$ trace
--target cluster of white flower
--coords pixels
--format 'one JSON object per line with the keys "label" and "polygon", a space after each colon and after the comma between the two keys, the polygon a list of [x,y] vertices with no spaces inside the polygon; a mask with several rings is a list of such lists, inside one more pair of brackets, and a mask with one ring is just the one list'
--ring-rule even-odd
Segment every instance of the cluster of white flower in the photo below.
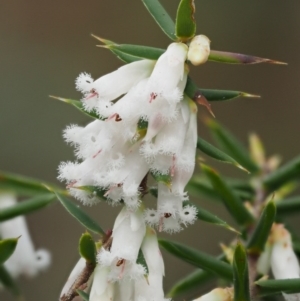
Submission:
{"label": "cluster of white flower", "polygon": [[[262,274],[268,274],[269,269],[271,268],[273,275],[275,279],[295,279],[300,278],[300,269],[298,260],[296,255],[293,249],[291,236],[289,232],[285,229],[284,225],[280,224],[274,224],[272,228],[271,234],[265,250],[261,255],[258,262],[258,271]],[[288,301],[300,301],[300,294],[298,293],[296,294],[283,294],[284,298]]]}
{"label": "cluster of white flower", "polygon": [[[24,216],[19,216],[1,223],[0,224],[0,235],[1,239],[15,238],[19,238],[18,243],[16,249],[9,259],[4,263],[4,267],[8,270],[9,274],[14,278],[16,278],[22,275],[29,277],[33,277],[37,275],[40,271],[45,270],[50,265],[51,259],[50,253],[44,249],[35,250],[30,236]],[[9,193],[0,193],[0,209],[7,208],[13,206],[18,203],[15,196]]]}
{"label": "cluster of white flower", "polygon": [[[94,81],[91,76],[85,73],[80,74],[76,81],[76,88],[84,94],[82,101],[86,110],[96,112],[100,118],[84,127],[73,125],[68,127],[64,132],[65,140],[76,147],[76,154],[80,162],[63,162],[59,168],[59,179],[66,181],[71,194],[85,204],[94,204],[100,200],[97,196],[81,188],[85,186],[92,186],[105,192],[105,198],[114,205],[123,201],[128,209],[135,210],[139,207],[141,200],[141,182],[149,172],[155,175],[166,175],[170,177],[172,183],[170,187],[159,182],[158,189],[158,202],[156,210],[152,209],[145,210],[144,219],[149,225],[157,227],[160,231],[177,232],[182,229],[182,224],[186,225],[195,222],[197,210],[191,206],[183,207],[183,201],[188,200],[184,189],[194,170],[197,135],[196,105],[183,94],[187,79],[188,69],[186,62],[188,55],[188,45],[181,43],[172,43],[156,62],[149,60],[142,60],[128,64],[111,73],[101,77]],[[147,124],[147,128],[141,129],[140,124]]]}
{"label": "cluster of white flower", "polygon": [[[111,247],[107,249],[101,248],[98,254],[98,263],[94,271],[90,288],[85,289],[90,292],[89,297],[89,301],[126,301],[130,300],[135,301],[168,301],[164,297],[163,285],[164,267],[164,263],[159,248],[155,230],[146,226],[140,209],[133,212],[124,207],[118,216],[113,227]],[[70,288],[76,279],[82,272],[85,266],[85,261],[81,258],[70,275],[68,280],[61,293],[61,297],[67,295]],[[139,258],[144,258],[140,263]],[[139,254],[142,253],[143,257]]]}

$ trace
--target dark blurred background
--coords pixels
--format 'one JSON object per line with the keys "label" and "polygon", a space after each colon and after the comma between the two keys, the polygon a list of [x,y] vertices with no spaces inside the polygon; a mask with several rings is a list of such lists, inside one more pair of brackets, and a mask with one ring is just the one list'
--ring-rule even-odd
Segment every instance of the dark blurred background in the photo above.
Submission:
{"label": "dark blurred background", "polygon": [[[94,46],[99,43],[89,35],[93,34],[121,43],[140,44],[165,48],[170,42],[154,22],[140,1],[113,0],[61,1],[16,0],[0,2],[0,35],[1,39],[0,74],[1,103],[0,118],[1,170],[27,175],[56,183],[57,167],[61,161],[74,159],[72,148],[66,145],[62,138],[62,130],[71,123],[85,125],[90,120],[69,106],[49,98],[48,94],[80,99],[80,94],[75,91],[74,80],[80,72],[86,71],[96,78],[120,66],[121,62],[108,51]],[[285,161],[299,154],[300,70],[300,1],[254,0],[250,1],[230,0],[195,0],[196,6],[197,33],[207,35],[212,42],[212,49],[245,53],[288,62],[288,66],[267,65],[239,66],[210,63],[191,70],[192,76],[201,87],[238,90],[261,95],[261,99],[238,99],[224,103],[213,103],[213,110],[218,120],[227,126],[246,144],[249,132],[257,132],[265,143],[268,154],[280,153]],[[49,271],[32,280],[21,279],[20,283],[28,301],[52,301],[57,299],[68,274],[78,258],[77,245],[79,237],[84,230],[58,203],[48,208],[28,216],[28,222],[36,247],[45,247],[51,251],[53,263]],[[172,238],[213,254],[220,253],[219,241],[228,242],[233,236],[230,232],[200,222]],[[166,264],[166,290],[178,279],[193,269],[189,266],[164,253]],[[114,218],[119,210],[101,204],[87,211],[106,229],[112,227]],[[222,207],[200,200],[202,204],[225,219],[231,220]],[[227,175],[244,176],[243,172],[215,163],[216,168]],[[163,4],[174,18],[179,0],[161,0]],[[207,130],[200,123],[199,134],[207,138]],[[12,300],[8,294],[0,293],[0,301]],[[200,108],[200,115],[207,115],[204,108]]]}

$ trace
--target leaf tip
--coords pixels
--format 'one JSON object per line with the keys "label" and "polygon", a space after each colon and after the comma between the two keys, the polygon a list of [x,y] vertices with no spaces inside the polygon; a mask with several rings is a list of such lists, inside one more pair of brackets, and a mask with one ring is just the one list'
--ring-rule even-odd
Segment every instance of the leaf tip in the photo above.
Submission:
{"label": "leaf tip", "polygon": [[260,95],[252,94],[243,92],[239,95],[242,97],[253,98],[261,98],[261,96]]}

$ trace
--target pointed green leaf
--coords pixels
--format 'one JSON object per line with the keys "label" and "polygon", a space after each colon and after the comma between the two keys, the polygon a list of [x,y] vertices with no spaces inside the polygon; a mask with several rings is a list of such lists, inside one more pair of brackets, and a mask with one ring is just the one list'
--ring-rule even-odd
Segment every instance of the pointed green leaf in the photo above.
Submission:
{"label": "pointed green leaf", "polygon": [[170,187],[172,182],[172,178],[170,174],[165,174],[153,173],[151,172],[152,177],[153,177],[156,182],[161,183],[169,187]]}
{"label": "pointed green leaf", "polygon": [[167,295],[167,297],[172,298],[174,298],[180,295],[189,293],[190,291],[200,287],[215,277],[216,276],[212,274],[202,270],[197,269],[199,270],[196,270],[192,273],[179,280],[170,290]]}
{"label": "pointed green leaf", "polygon": [[79,250],[80,256],[84,258],[85,259],[87,263],[89,263],[93,265],[96,265],[96,256],[97,252],[96,248],[95,243],[91,235],[87,232],[83,234],[82,235],[79,242]]}
{"label": "pointed green leaf", "polygon": [[271,192],[277,189],[285,184],[290,181],[300,178],[300,155],[289,162],[279,168],[271,173],[264,177],[263,182],[264,187],[269,191],[267,192]]}
{"label": "pointed green leaf", "polygon": [[19,238],[10,238],[8,239],[0,240],[0,265],[2,265],[13,253],[17,245],[18,241]]}
{"label": "pointed green leaf", "polygon": [[249,278],[248,267],[246,250],[240,242],[238,242],[234,253],[233,266],[233,272],[234,294],[234,301],[250,301]]}
{"label": "pointed green leaf", "polygon": [[184,205],[183,209],[184,211],[184,207],[188,205],[195,207],[197,210],[197,217],[198,219],[208,223],[214,224],[214,225],[223,227],[227,229],[236,233],[240,234],[238,231],[229,225],[224,221],[215,215],[204,209],[197,206],[193,203],[189,201],[185,201],[183,205]]}
{"label": "pointed green leaf", "polygon": [[236,53],[227,52],[211,50],[208,60],[216,62],[226,63],[233,64],[252,64],[265,63],[278,64],[282,64],[286,65],[286,63],[281,62],[269,59],[248,55]]}
{"label": "pointed green leaf", "polygon": [[259,296],[264,296],[282,293],[282,292],[287,293],[299,293],[300,291],[300,278],[295,278],[297,279],[293,279],[273,280],[259,280],[254,283],[258,286],[259,286],[259,293],[258,291]]}
{"label": "pointed green leaf", "polygon": [[220,148],[221,148],[230,156],[246,169],[252,172],[259,172],[259,167],[255,163],[250,156],[248,152],[232,134],[222,126],[214,120],[210,119],[207,124]]}
{"label": "pointed green leaf", "polygon": [[202,96],[203,96],[209,101],[224,101],[232,99],[239,97],[255,97],[253,98],[259,97],[259,96],[246,93],[247,92],[235,91],[225,90],[203,89],[198,88],[197,86],[189,76],[187,82],[185,89],[185,92],[189,97],[195,101],[196,101]]}
{"label": "pointed green leaf", "polygon": [[[188,192],[196,197],[203,196],[209,198],[213,200],[220,201],[220,197],[219,195],[215,190],[210,183],[206,182],[208,181],[202,177],[197,176],[193,176],[191,180],[189,182],[186,187],[186,189]],[[225,180],[225,181],[235,192],[238,197],[243,200],[248,200],[246,201],[252,200],[254,196],[254,192],[247,182],[247,185],[241,182],[234,182],[230,180],[226,179]]]}
{"label": "pointed green leaf", "polygon": [[158,0],[142,0],[142,1],[151,15],[163,31],[171,40],[175,40],[177,39],[175,33],[175,25],[173,21],[167,12]]}
{"label": "pointed green leaf", "polygon": [[136,58],[140,60],[142,59],[157,60],[166,50],[164,49],[146,46],[137,45],[129,44],[112,44],[114,45],[105,46],[105,48],[107,48],[112,51],[118,51],[118,53],[123,53],[131,56]]}
{"label": "pointed green leaf", "polygon": [[44,182],[40,180],[30,178],[15,174],[0,171],[0,190],[11,191],[17,193],[21,195],[28,196],[39,194],[48,193],[52,190],[60,191],[63,193],[60,188],[46,182]]}
{"label": "pointed green leaf", "polygon": [[277,202],[276,203],[277,209],[277,213],[280,215],[286,214],[289,215],[295,213],[299,213],[300,211],[300,196],[294,196],[296,197],[292,197],[285,199],[283,199]]}
{"label": "pointed green leaf", "polygon": [[48,205],[54,201],[56,196],[52,193],[44,193],[46,194],[39,195],[30,199],[23,201],[20,202],[15,205],[5,208],[1,209],[0,214],[0,222],[2,222],[20,215],[24,215],[40,209]]}
{"label": "pointed green leaf", "polygon": [[141,264],[145,269],[146,273],[145,277],[146,276],[149,274],[149,269],[143,253],[141,249],[140,248],[138,255],[138,257],[136,261],[137,264]]}
{"label": "pointed green leaf", "polygon": [[208,178],[211,182],[215,190],[219,195],[220,199],[222,200],[229,212],[239,225],[246,225],[252,223],[254,219],[251,214],[243,204],[233,189],[220,177],[218,173],[211,168],[203,164],[201,166],[203,171]]}
{"label": "pointed green leaf", "polygon": [[126,63],[130,63],[141,60],[141,58],[136,56],[130,55],[117,50],[112,50],[110,49],[112,53],[116,55],[118,59],[119,58],[122,61]]}
{"label": "pointed green leaf", "polygon": [[14,295],[20,298],[19,300],[21,300],[21,292],[15,281],[8,272],[4,266],[0,266],[0,283]]}
{"label": "pointed green leaf", "polygon": [[194,0],[181,0],[177,10],[176,23],[176,35],[180,40],[184,42],[189,40],[195,36],[196,30],[196,25],[194,17],[195,9],[195,7]]}
{"label": "pointed green leaf", "polygon": [[65,209],[76,219],[87,229],[93,232],[101,235],[105,235],[105,233],[103,229],[93,220],[83,211],[80,208],[67,198],[59,193],[55,192],[58,199]]}
{"label": "pointed green leaf", "polygon": [[199,137],[198,136],[197,144],[197,148],[203,152],[207,155],[215,159],[225,163],[229,163],[243,170],[245,170],[238,162],[228,155],[219,149],[209,143],[203,139]]}
{"label": "pointed green leaf", "polygon": [[256,226],[248,243],[247,246],[248,251],[252,254],[256,254],[259,255],[264,249],[265,244],[269,236],[272,225],[275,220],[276,214],[276,207],[275,202],[272,201],[268,202],[263,211]]}
{"label": "pointed green leaf", "polygon": [[220,201],[219,195],[213,188],[213,187],[201,178],[199,177],[193,177],[188,183],[186,187],[186,189],[189,193],[190,194],[196,196],[194,197],[198,197],[203,196],[213,200]]}
{"label": "pointed green leaf", "polygon": [[90,112],[85,109],[81,101],[70,99],[59,97],[51,95],[48,96],[54,99],[56,99],[71,105],[77,109],[81,112],[88,116],[93,118],[94,119],[104,120],[105,119],[100,116],[99,116],[95,110],[90,111]]}
{"label": "pointed green leaf", "polygon": [[84,301],[89,301],[89,294],[87,293],[82,290],[77,289],[76,291],[78,294],[83,300]]}
{"label": "pointed green leaf", "polygon": [[232,267],[228,264],[219,260],[212,256],[191,248],[178,243],[160,239],[159,242],[160,246],[161,246],[170,253],[176,256],[180,259],[189,263],[206,271],[217,275],[222,278],[232,281]]}

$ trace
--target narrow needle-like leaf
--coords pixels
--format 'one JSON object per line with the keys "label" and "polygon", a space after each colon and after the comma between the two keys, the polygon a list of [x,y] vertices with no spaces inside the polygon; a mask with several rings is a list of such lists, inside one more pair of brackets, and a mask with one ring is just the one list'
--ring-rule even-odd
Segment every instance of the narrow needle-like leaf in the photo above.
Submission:
{"label": "narrow needle-like leaf", "polygon": [[300,178],[300,155],[289,162],[279,168],[266,176],[263,180],[263,184],[269,193],[270,192],[274,191],[288,182],[298,178]]}
{"label": "narrow needle-like leaf", "polygon": [[244,205],[235,192],[220,176],[218,173],[211,168],[203,164],[201,166],[203,171],[208,178],[221,199],[227,208],[229,212],[236,221],[238,223],[241,225],[246,225],[252,223],[254,219],[252,215]]}
{"label": "narrow needle-like leaf", "polygon": [[19,175],[0,171],[0,189],[6,191],[6,190],[14,192],[23,196],[30,196],[39,194],[48,193],[53,190],[61,192],[59,193],[65,193],[60,188],[53,185],[52,184],[35,179]]}
{"label": "narrow needle-like leaf", "polygon": [[228,264],[222,261],[218,260],[212,256],[191,248],[180,244],[176,242],[173,242],[165,240],[159,240],[159,244],[166,250],[180,259],[189,263],[206,271],[217,275],[222,278],[232,281],[232,267]]}
{"label": "narrow needle-like leaf", "polygon": [[84,107],[81,101],[70,99],[60,97],[49,95],[50,98],[56,99],[71,105],[73,106],[81,112],[90,117],[95,118],[93,119],[98,119],[102,120],[105,119],[100,116],[94,111],[87,111]]}
{"label": "narrow needle-like leaf", "polygon": [[174,284],[170,290],[167,295],[168,297],[173,298],[177,297],[179,295],[186,294],[190,292],[192,290],[199,287],[214,278],[215,278],[215,275],[207,272],[203,270],[199,269],[179,280],[178,282]]}
{"label": "narrow needle-like leaf", "polygon": [[226,63],[233,64],[253,64],[264,63],[277,64],[286,65],[286,63],[274,60],[248,55],[236,53],[228,52],[221,51],[211,50],[208,60],[216,62]]}
{"label": "narrow needle-like leaf", "polygon": [[245,171],[246,171],[238,162],[228,155],[219,149],[209,143],[203,139],[199,137],[198,136],[197,147],[197,148],[203,152],[207,155],[215,159],[225,163],[229,163]]}
{"label": "narrow needle-like leaf", "polygon": [[220,148],[221,148],[230,156],[234,159],[247,170],[251,172],[258,172],[259,168],[251,158],[249,153],[231,133],[218,123],[214,120],[211,119],[207,121],[207,124]]}
{"label": "narrow needle-like leaf", "polygon": [[160,3],[158,0],[142,0],[142,1],[151,15],[160,27],[168,37],[172,40],[176,40],[177,38],[175,34],[175,25],[168,13]]}
{"label": "narrow needle-like leaf", "polygon": [[20,215],[24,215],[32,212],[42,208],[52,203],[55,199],[55,195],[52,193],[44,193],[46,194],[38,195],[30,199],[23,201],[20,202],[15,205],[1,209],[0,214],[0,222],[13,218]]}
{"label": "narrow needle-like leaf", "polygon": [[64,196],[58,193],[56,193],[56,195],[58,199],[65,209],[76,219],[87,229],[93,232],[101,235],[105,235],[105,233],[103,229],[93,220],[83,211],[70,200]]}
{"label": "narrow needle-like leaf", "polygon": [[197,206],[194,203],[187,201],[185,203],[184,201],[184,206],[189,205],[193,206],[197,208],[197,217],[198,219],[208,223],[214,224],[214,225],[223,227],[227,229],[236,233],[240,234],[239,231],[238,231],[229,225],[224,221],[215,215],[204,209]]}
{"label": "narrow needle-like leaf", "polygon": [[246,251],[242,244],[238,242],[234,253],[233,264],[233,272],[234,294],[234,301],[250,301],[249,278],[248,269],[247,256]]}
{"label": "narrow needle-like leaf", "polygon": [[271,202],[268,202],[263,211],[248,243],[247,246],[248,251],[252,254],[256,254],[259,255],[264,249],[265,244],[269,236],[271,228],[275,219],[276,215],[276,207],[274,201],[269,201]]}

